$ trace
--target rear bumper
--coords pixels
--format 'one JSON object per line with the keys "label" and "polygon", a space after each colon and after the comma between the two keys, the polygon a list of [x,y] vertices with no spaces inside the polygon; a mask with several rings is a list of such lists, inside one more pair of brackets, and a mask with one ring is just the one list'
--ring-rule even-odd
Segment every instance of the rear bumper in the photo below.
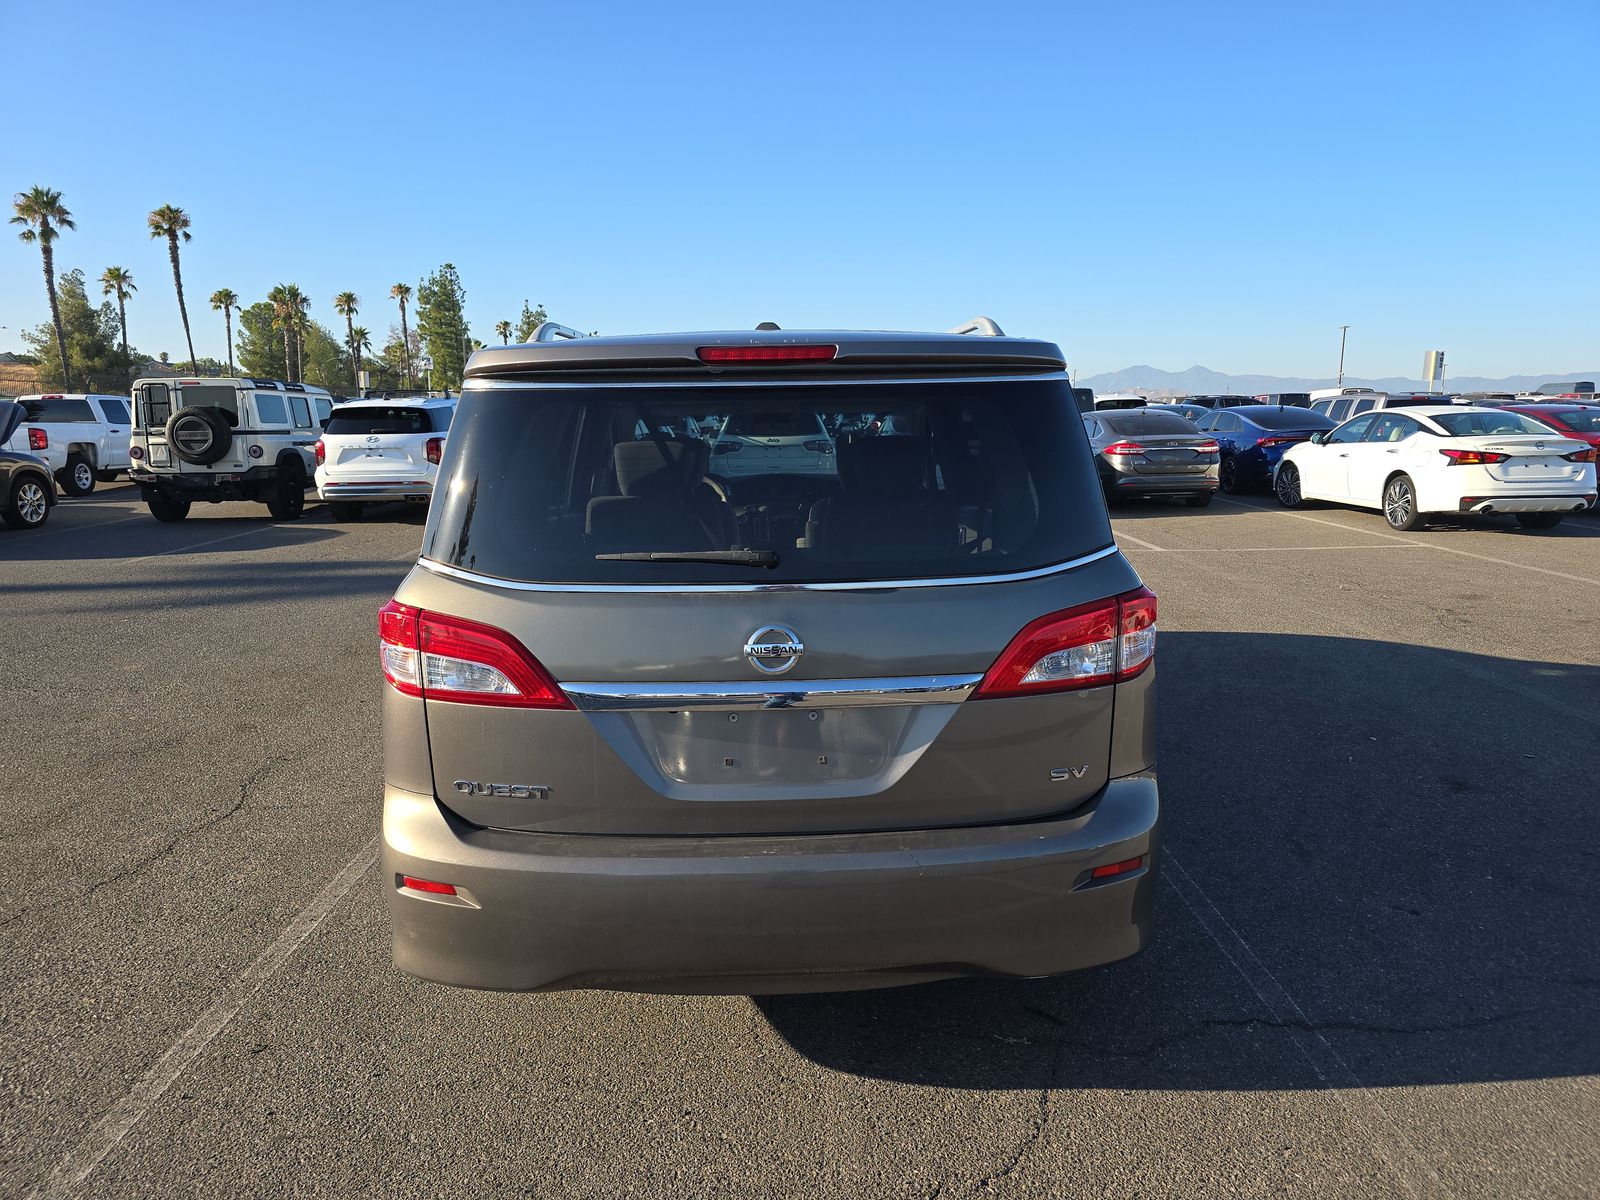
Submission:
{"label": "rear bumper", "polygon": [[275,465],[256,465],[245,469],[219,469],[212,473],[172,471],[155,472],[137,467],[130,469],[129,479],[146,491],[155,491],[181,499],[217,501],[242,499],[255,500],[265,485],[276,484],[280,473]]}
{"label": "rear bumper", "polygon": [[1459,512],[1490,513],[1571,512],[1584,510],[1595,503],[1595,493],[1581,494],[1527,495],[1506,494],[1495,496],[1464,497],[1459,504]]}
{"label": "rear bumper", "polygon": [[[446,816],[432,796],[387,788],[383,822],[383,864],[396,966],[419,977],[459,986],[517,991],[582,987],[735,994],[885,986],[960,975],[1043,976],[1104,964],[1139,952],[1150,936],[1160,804],[1154,772],[1112,780],[1096,800],[1073,817],[1007,826],[870,834],[727,838],[635,838],[507,833],[466,826]],[[454,884],[460,897],[438,897],[398,886],[401,875]],[[1090,881],[1090,868],[1141,857],[1145,867],[1104,881]]]}
{"label": "rear bumper", "polygon": [[412,481],[382,480],[368,482],[331,480],[325,482],[319,478],[317,485],[319,498],[329,501],[353,501],[370,502],[416,500],[426,501],[431,498],[433,482],[432,478]]}
{"label": "rear bumper", "polygon": [[1121,474],[1109,476],[1117,493],[1133,495],[1144,494],[1173,494],[1196,493],[1218,490],[1219,478],[1217,468],[1212,468],[1208,472],[1182,475],[1149,475]]}

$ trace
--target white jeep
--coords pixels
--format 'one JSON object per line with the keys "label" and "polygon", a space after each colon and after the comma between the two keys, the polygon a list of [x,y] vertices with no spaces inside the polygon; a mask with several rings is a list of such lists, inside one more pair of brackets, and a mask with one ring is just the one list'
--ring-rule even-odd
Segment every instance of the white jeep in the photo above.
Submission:
{"label": "white jeep", "polygon": [[130,478],[139,485],[148,508],[159,521],[184,520],[194,501],[242,500],[263,502],[276,520],[294,520],[301,515],[314,470],[314,446],[333,405],[329,393],[317,387],[250,378],[199,379],[142,379],[135,382]]}

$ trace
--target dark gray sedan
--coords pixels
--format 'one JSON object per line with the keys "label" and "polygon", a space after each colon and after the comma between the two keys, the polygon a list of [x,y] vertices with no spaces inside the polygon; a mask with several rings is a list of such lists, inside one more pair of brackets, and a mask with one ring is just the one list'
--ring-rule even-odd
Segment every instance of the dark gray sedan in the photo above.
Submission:
{"label": "dark gray sedan", "polygon": [[1218,487],[1219,445],[1213,437],[1196,431],[1195,426],[1183,416],[1152,407],[1134,410],[1085,414],[1083,420],[1095,456],[1098,474],[1108,502],[1120,496],[1180,495],[1190,507],[1209,505]]}

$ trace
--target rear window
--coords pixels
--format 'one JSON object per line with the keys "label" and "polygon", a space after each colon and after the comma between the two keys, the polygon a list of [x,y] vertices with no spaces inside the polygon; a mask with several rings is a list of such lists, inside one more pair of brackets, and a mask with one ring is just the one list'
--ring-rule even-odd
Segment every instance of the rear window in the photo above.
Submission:
{"label": "rear window", "polygon": [[[329,435],[350,434],[416,434],[434,432],[436,428],[432,421],[429,410],[410,406],[335,407],[324,431]],[[441,430],[448,426],[448,419],[436,427]]]}
{"label": "rear window", "polygon": [[41,424],[79,422],[95,422],[99,420],[86,399],[63,397],[46,397],[37,399],[25,399],[20,402],[27,413],[27,417],[30,422]]}
{"label": "rear window", "polygon": [[[1561,426],[1574,431],[1586,433],[1600,433],[1600,408],[1575,408],[1555,411],[1550,414],[1548,419],[1552,422],[1560,421]],[[1540,414],[1534,413],[1535,419],[1540,419]]]}
{"label": "rear window", "polygon": [[[1110,531],[1075,404],[1064,381],[833,386],[546,389],[484,389],[463,395],[424,537],[423,556],[445,564],[518,581],[618,584],[794,583],[1004,574],[1049,566],[1110,545]],[[651,554],[722,554],[723,562],[604,557]],[[692,416],[699,427],[721,431],[697,437],[681,433]],[[824,415],[845,433],[835,440],[824,433]]]}
{"label": "rear window", "polygon": [[234,387],[214,385],[180,385],[178,389],[178,400],[180,407],[214,407],[220,409],[228,418],[230,425],[237,426],[239,422],[238,393]]}
{"label": "rear window", "polygon": [[1430,418],[1453,437],[1505,434],[1550,434],[1550,428],[1521,414],[1506,410],[1453,413],[1437,415]]}
{"label": "rear window", "polygon": [[1321,413],[1297,408],[1284,409],[1268,408],[1242,414],[1245,419],[1262,428],[1274,430],[1315,430],[1333,428],[1335,423]]}
{"label": "rear window", "polygon": [[1193,423],[1180,415],[1146,408],[1133,412],[1104,415],[1097,417],[1105,427],[1118,434],[1131,435],[1195,434],[1195,428]]}

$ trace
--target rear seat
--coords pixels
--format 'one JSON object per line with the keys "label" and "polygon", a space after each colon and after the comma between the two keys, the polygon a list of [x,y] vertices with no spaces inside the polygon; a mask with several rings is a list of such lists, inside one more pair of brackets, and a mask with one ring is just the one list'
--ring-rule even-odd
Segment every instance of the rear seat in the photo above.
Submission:
{"label": "rear seat", "polygon": [[807,525],[807,545],[824,558],[859,561],[922,557],[932,553],[948,553],[959,544],[958,509],[948,494],[932,489],[930,443],[923,437],[887,435],[848,440],[837,447],[837,468],[843,495],[820,500],[812,507]]}
{"label": "rear seat", "polygon": [[704,480],[709,466],[709,446],[698,439],[665,439],[661,442],[646,440],[619,443],[614,446],[613,459],[620,495],[593,497],[586,509],[586,536],[597,551],[730,549],[738,533],[732,510]]}

